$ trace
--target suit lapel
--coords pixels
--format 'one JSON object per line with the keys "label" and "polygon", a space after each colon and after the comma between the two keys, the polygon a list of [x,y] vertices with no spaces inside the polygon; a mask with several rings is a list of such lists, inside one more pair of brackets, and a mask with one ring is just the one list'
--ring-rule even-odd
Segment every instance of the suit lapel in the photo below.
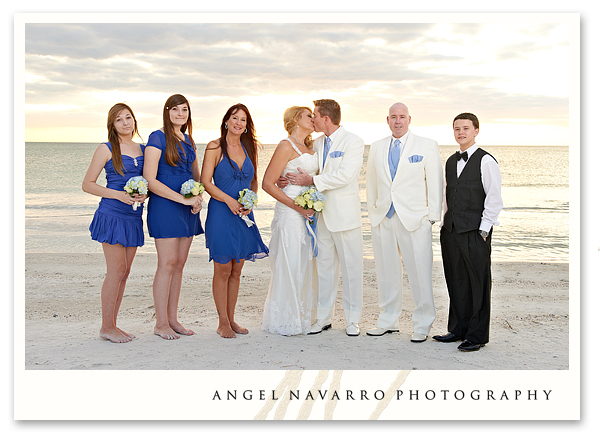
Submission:
{"label": "suit lapel", "polygon": [[396,174],[397,176],[400,171],[401,167],[407,163],[408,163],[408,158],[411,150],[414,144],[414,138],[409,131],[408,135],[406,139],[406,143],[404,146],[400,159],[397,172]]}
{"label": "suit lapel", "polygon": [[391,172],[389,164],[389,156],[390,148],[393,137],[390,136],[384,140],[381,144],[380,149],[377,153],[380,157],[379,162],[382,164],[384,172],[383,172],[387,177],[387,178],[390,183],[393,181],[391,177]]}
{"label": "suit lapel", "polygon": [[316,139],[315,139],[314,143],[315,149],[318,155],[319,173],[320,174],[322,174],[324,169],[323,164],[323,158],[324,140],[324,136],[321,136]]}

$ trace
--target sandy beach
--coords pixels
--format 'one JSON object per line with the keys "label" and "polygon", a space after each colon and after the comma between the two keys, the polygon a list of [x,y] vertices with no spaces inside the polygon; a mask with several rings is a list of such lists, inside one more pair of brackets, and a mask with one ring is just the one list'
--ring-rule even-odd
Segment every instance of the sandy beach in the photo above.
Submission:
{"label": "sandy beach", "polygon": [[[26,257],[25,293],[25,368],[29,370],[415,370],[564,370],[569,368],[569,298],[568,264],[493,262],[492,317],[490,343],[474,354],[457,351],[455,343],[443,344],[429,339],[422,344],[410,343],[412,302],[405,273],[404,280],[404,308],[400,321],[400,332],[379,337],[366,336],[365,330],[375,326],[378,312],[375,268],[373,259],[364,260],[364,301],[361,336],[346,337],[339,291],[333,329],[317,335],[285,337],[261,331],[262,311],[270,277],[269,260],[245,264],[237,308],[237,321],[251,332],[231,340],[224,340],[216,333],[217,319],[211,291],[212,266],[203,255],[190,255],[185,271],[180,304],[180,321],[195,331],[196,335],[173,341],[166,341],[154,335],[152,285],[156,264],[156,254],[138,254],[134,262],[119,317],[119,326],[138,337],[130,343],[114,344],[97,336],[101,321],[100,306],[100,290],[106,270],[102,253],[28,253]],[[437,314],[430,336],[445,333],[448,301],[441,261],[434,261],[433,285]]]}

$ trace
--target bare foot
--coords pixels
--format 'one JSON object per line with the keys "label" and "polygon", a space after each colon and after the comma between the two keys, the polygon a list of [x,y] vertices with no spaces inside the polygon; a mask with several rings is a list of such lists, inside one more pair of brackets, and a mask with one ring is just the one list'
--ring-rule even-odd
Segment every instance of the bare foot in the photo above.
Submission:
{"label": "bare foot", "polygon": [[220,325],[217,330],[217,333],[221,335],[221,337],[226,338],[236,338],[235,332],[233,331],[229,325]]}
{"label": "bare foot", "polygon": [[124,343],[128,342],[132,340],[131,338],[123,334],[122,332],[115,328],[105,331],[101,330],[99,336],[104,339],[108,340],[114,343]]}
{"label": "bare foot", "polygon": [[134,339],[136,338],[135,335],[129,333],[119,328],[117,328],[121,333],[127,337],[128,337],[133,340]]}
{"label": "bare foot", "polygon": [[240,326],[236,323],[235,322],[231,322],[230,325],[231,328],[235,333],[240,334],[247,334],[249,333],[248,329],[244,328]]}
{"label": "bare foot", "polygon": [[172,325],[170,322],[170,327],[177,333],[188,336],[194,335],[195,333],[193,330],[186,328],[178,322],[174,322]]}
{"label": "bare foot", "polygon": [[168,326],[166,327],[155,327],[154,330],[154,334],[159,336],[167,340],[174,340],[180,338],[180,336]]}

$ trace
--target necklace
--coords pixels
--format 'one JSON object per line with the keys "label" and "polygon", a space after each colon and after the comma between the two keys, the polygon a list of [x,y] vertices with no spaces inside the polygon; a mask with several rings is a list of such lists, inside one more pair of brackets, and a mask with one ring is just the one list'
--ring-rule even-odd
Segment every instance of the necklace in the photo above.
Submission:
{"label": "necklace", "polygon": [[290,138],[292,139],[299,145],[306,146],[301,142],[300,142],[292,136],[290,134]]}

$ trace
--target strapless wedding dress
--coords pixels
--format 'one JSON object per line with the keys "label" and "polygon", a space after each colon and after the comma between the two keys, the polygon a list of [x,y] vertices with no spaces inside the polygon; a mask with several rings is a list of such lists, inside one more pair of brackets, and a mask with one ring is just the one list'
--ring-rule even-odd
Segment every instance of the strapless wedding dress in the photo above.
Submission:
{"label": "strapless wedding dress", "polygon": [[[265,303],[262,329],[272,333],[285,335],[308,334],[315,311],[316,289],[316,274],[310,236],[308,234],[304,217],[282,203],[277,201],[271,226],[271,240],[269,246],[270,252],[269,256],[272,274],[267,297]],[[297,172],[298,167],[305,169],[312,177],[318,173],[318,154],[301,153],[290,139],[288,139],[299,156],[289,161],[281,175]],[[309,187],[289,184],[282,190],[286,195],[293,199]]]}

